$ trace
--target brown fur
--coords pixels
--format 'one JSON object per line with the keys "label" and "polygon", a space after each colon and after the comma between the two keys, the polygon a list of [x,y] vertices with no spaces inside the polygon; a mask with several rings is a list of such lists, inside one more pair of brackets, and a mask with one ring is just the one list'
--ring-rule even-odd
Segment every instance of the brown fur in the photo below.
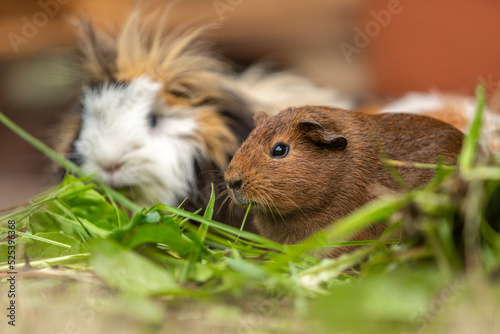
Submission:
{"label": "brown fur", "polygon": [[[389,159],[436,164],[440,155],[444,156],[444,164],[454,165],[462,145],[463,133],[440,121],[428,117],[405,114],[387,114],[369,115],[364,113],[324,107],[288,108],[272,118],[261,114],[257,119],[257,126],[234,156],[226,171],[225,178],[230,186],[240,179],[241,187],[229,187],[232,197],[241,203],[251,202],[257,216],[256,223],[261,234],[273,240],[286,244],[298,243],[317,231],[378,197],[383,189],[390,191],[401,191],[400,187],[387,170],[380,155],[385,153]],[[409,188],[422,187],[434,176],[434,170],[402,167],[397,169]],[[370,228],[355,235],[352,240],[376,239],[385,228],[382,224],[374,224]],[[270,154],[272,147],[278,142],[287,143],[291,148],[285,158],[272,158]],[[344,149],[328,142],[337,135],[347,138],[347,145]],[[338,255],[353,248],[351,247],[339,247],[330,255]]]}

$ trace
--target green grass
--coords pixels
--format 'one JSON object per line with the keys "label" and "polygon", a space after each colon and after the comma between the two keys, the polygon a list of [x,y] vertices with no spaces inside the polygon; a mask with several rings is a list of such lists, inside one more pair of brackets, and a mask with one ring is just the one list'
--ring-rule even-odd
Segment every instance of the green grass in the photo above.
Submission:
{"label": "green grass", "polygon": [[[67,175],[61,185],[0,218],[0,239],[7,237],[7,220],[16,219],[18,234],[16,239],[18,254],[16,267],[25,278],[24,287],[32,294],[33,318],[45,313],[37,300],[40,291],[50,291],[62,281],[71,280],[71,289],[65,282],[63,295],[53,292],[49,298],[54,305],[63,305],[69,301],[97,310],[108,309],[95,306],[104,303],[110,310],[102,316],[95,315],[87,330],[94,330],[102,321],[112,323],[113,316],[125,317],[133,324],[127,329],[139,333],[164,331],[179,332],[202,330],[206,332],[245,332],[422,333],[457,333],[456,328],[469,328],[468,332],[493,333],[492,328],[500,329],[497,317],[500,308],[500,166],[483,162],[477,158],[481,118],[486,98],[483,86],[478,86],[478,109],[459,160],[459,167],[423,165],[416,167],[437,169],[436,177],[426,188],[378,200],[342,219],[299,245],[282,245],[245,231],[212,221],[214,196],[202,215],[161,204],[142,209],[99,181],[84,175],[77,167],[25,132],[0,113],[1,122],[55,161],[63,165],[77,176]],[[387,223],[388,229],[380,240],[356,242],[345,241],[358,230],[375,222]],[[335,259],[320,260],[313,256],[325,248],[344,245],[363,245],[358,250]],[[78,302],[74,294],[88,285],[89,275],[93,286],[97,284],[110,294],[105,298],[94,290],[92,302]],[[0,271],[7,271],[7,241],[0,243]],[[86,315],[84,307],[69,314],[82,322]],[[388,165],[401,166],[404,162],[388,161]],[[57,331],[58,321],[50,331]],[[44,285],[49,277],[52,285]]]}

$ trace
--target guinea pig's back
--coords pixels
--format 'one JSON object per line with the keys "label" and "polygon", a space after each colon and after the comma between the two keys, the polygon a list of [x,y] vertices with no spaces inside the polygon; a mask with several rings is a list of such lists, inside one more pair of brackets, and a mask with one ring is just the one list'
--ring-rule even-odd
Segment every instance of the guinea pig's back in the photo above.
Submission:
{"label": "guinea pig's back", "polygon": [[379,129],[380,138],[389,157],[393,159],[404,159],[408,161],[427,163],[437,163],[439,156],[444,156],[445,160],[444,162],[448,164],[455,164],[457,156],[461,149],[463,140],[463,133],[452,126],[436,119],[424,116],[407,114],[382,114],[374,116],[376,124]]}
{"label": "guinea pig's back", "polygon": [[[457,162],[457,157],[461,150],[464,136],[462,132],[450,125],[436,119],[424,116],[408,114],[381,114],[373,116],[374,124],[378,131],[376,141],[380,140],[381,148],[389,159],[410,162],[433,164],[437,164],[441,155],[444,159],[443,163],[446,165],[455,165]],[[409,187],[417,187],[425,184],[433,177],[435,173],[433,169],[414,168],[398,167],[398,171],[406,182]]]}

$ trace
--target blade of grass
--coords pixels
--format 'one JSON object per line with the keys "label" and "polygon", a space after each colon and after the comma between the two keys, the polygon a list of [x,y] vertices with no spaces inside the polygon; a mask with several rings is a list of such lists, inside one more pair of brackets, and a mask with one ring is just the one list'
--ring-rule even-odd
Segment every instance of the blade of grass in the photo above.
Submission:
{"label": "blade of grass", "polygon": [[47,214],[68,225],[72,225],[76,227],[80,227],[84,226],[87,231],[94,237],[106,238],[111,232],[107,231],[96,226],[85,220],[74,221],[74,220],[68,218],[58,214],[51,211],[45,211]]}
{"label": "blade of grass", "polygon": [[382,199],[369,204],[350,215],[340,220],[333,225],[333,227],[326,231],[329,240],[336,239],[345,238],[366,227],[373,222],[379,221],[389,216],[394,212],[412,202],[414,196],[413,192],[408,194],[397,197]]}
{"label": "blade of grass", "polygon": [[116,204],[116,203],[111,193],[105,189],[103,189],[104,192],[106,196],[109,200],[115,212],[117,219],[118,223],[118,227],[120,228],[125,225],[122,221],[121,216],[119,213],[120,211]]}
{"label": "blade of grass", "polygon": [[[180,277],[180,282],[183,283],[187,282],[188,279],[196,261],[200,255],[201,249],[199,248],[195,248],[194,251],[189,254],[189,258],[184,267]],[[211,220],[213,216],[215,200],[215,196],[214,187],[211,183],[211,193],[210,197],[209,202],[204,212],[203,219],[207,220]],[[205,242],[205,240],[209,226],[207,224],[201,223],[198,229],[197,234],[201,242]]]}
{"label": "blade of grass", "polygon": [[[245,224],[246,221],[250,210],[251,209],[252,203],[249,203],[247,207],[247,209],[241,225],[240,227],[240,231],[243,231]],[[235,244],[238,240],[239,242],[240,235],[239,233],[235,241]]]}
{"label": "blade of grass", "polygon": [[[20,221],[30,214],[44,205],[54,201],[57,196],[64,191],[72,185],[66,185],[59,189],[54,192],[52,192],[45,196],[39,197],[40,199],[38,201],[27,207],[7,215],[0,218],[0,221],[7,220],[12,218],[17,217],[22,214],[26,214],[20,219],[18,219],[18,223]],[[76,193],[87,190],[85,186],[84,188],[78,190],[71,193],[71,194]],[[94,186],[87,186],[91,188]]]}
{"label": "blade of grass", "polygon": [[63,203],[63,201],[58,198],[56,198],[55,205],[60,209],[68,216],[79,223],[83,230],[90,236],[92,236],[92,234],[77,216]]}
{"label": "blade of grass", "polygon": [[462,172],[467,176],[471,175],[470,171],[471,171],[476,155],[478,143],[482,122],[482,117],[486,102],[487,97],[486,90],[483,84],[479,84],[477,87],[476,92],[477,105],[475,114],[470,127],[469,132],[464,141],[462,151],[459,157],[459,165]]}
{"label": "blade of grass", "polygon": [[[204,213],[203,218],[206,220],[212,220],[214,210],[215,200],[215,193],[213,184],[211,184],[211,193],[210,197],[209,202]],[[198,235],[200,238],[202,242],[206,239],[205,238],[209,226],[205,224],[201,223],[198,233]]]}
{"label": "blade of grass", "polygon": [[240,228],[240,231],[243,231],[248,215],[252,205],[252,203],[249,203],[249,204],[246,211],[243,221]]}
{"label": "blade of grass", "polygon": [[441,168],[442,170],[453,171],[457,168],[454,166],[443,165],[435,164],[419,163],[413,162],[409,162],[394,160],[388,159],[390,160],[385,160],[386,163],[393,166],[400,167],[412,167],[419,168],[432,169],[436,169]]}
{"label": "blade of grass", "polygon": [[[74,262],[80,260],[89,258],[91,254],[89,253],[83,253],[81,254],[64,256],[60,257],[51,258],[42,260],[30,261],[30,266],[35,267],[43,266],[44,267],[50,267],[54,265],[60,265]],[[5,271],[10,269],[10,265],[5,265],[0,267],[0,271]],[[16,262],[16,269],[24,266],[26,262]]]}
{"label": "blade of grass", "polygon": [[[41,237],[27,233],[16,231],[15,233],[24,237],[46,243],[61,247],[68,248],[72,248],[71,246],[66,244],[55,241]],[[0,227],[0,231],[5,232],[9,232],[9,229]]]}
{"label": "blade of grass", "polygon": [[[397,239],[390,239],[386,240],[382,240],[384,241],[376,240],[368,240],[348,241],[328,242],[320,245],[317,247],[325,248],[330,247],[353,246],[375,245],[384,244],[396,244],[401,242],[401,240]],[[287,246],[291,249],[295,248],[299,249],[304,246],[302,246],[301,244],[297,245],[291,245]]]}
{"label": "blade of grass", "polygon": [[75,164],[68,160],[63,157],[53,150],[48,146],[28,133],[18,126],[8,118],[4,114],[0,112],[0,121],[8,128],[30,144],[31,145],[46,155],[54,161],[60,164],[66,168],[72,171],[77,172],[78,168]]}
{"label": "blade of grass", "polygon": [[396,167],[386,162],[390,160],[389,156],[385,150],[384,146],[380,137],[376,129],[373,124],[370,124],[371,134],[371,140],[373,141],[374,147],[380,159],[384,164],[386,169],[392,177],[394,181],[398,184],[401,189],[409,189],[405,181],[398,171]]}
{"label": "blade of grass", "polygon": [[148,212],[156,209],[172,213],[185,218],[201,223],[205,224],[218,230],[226,232],[232,235],[234,240],[240,233],[242,238],[248,239],[261,247],[274,249],[280,251],[284,251],[284,246],[280,244],[260,236],[247,231],[241,231],[234,227],[221,223],[209,220],[207,220],[200,216],[184,210],[174,207],[163,204],[156,204],[148,210]]}
{"label": "blade of grass", "polygon": [[470,180],[496,180],[496,181],[500,180],[500,168],[494,167],[482,166],[478,166],[480,167],[475,167],[471,173],[466,177]]}
{"label": "blade of grass", "polygon": [[23,215],[21,218],[17,219],[17,222],[19,222],[41,207],[50,202],[54,201],[54,198],[50,198],[45,200],[44,200],[29,206],[25,208],[18,211],[12,213],[0,218],[0,221],[6,221],[13,218]]}
{"label": "blade of grass", "polygon": [[346,239],[375,222],[382,220],[386,218],[396,211],[411,203],[415,195],[413,192],[399,196],[390,198],[383,198],[368,204],[347,216],[337,221],[330,227],[317,233],[302,243],[302,251],[308,251],[312,249],[320,247],[327,242],[338,242],[339,239]]}
{"label": "blade of grass", "polygon": [[304,270],[298,275],[303,286],[309,289],[317,289],[320,283],[331,280],[338,276],[345,270],[354,266],[362,261],[375,249],[373,245],[369,247],[362,248],[351,253],[343,255],[335,259],[328,259],[323,261],[316,265]]}

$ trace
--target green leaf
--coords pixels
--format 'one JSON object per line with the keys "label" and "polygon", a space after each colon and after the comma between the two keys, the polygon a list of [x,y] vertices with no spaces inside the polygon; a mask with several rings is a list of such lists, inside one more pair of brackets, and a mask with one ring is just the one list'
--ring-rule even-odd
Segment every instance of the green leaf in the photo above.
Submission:
{"label": "green leaf", "polygon": [[50,232],[46,233],[38,233],[34,236],[50,240],[55,242],[65,244],[70,246],[70,248],[62,247],[59,245],[47,245],[46,242],[42,242],[35,240],[26,240],[25,252],[31,261],[41,260],[80,254],[88,253],[88,248],[84,243],[69,237],[59,232]]}
{"label": "green leaf", "polygon": [[94,240],[90,245],[92,255],[90,261],[97,275],[105,281],[111,286],[118,289],[127,294],[144,296],[166,294],[186,294],[187,292],[178,285],[170,272],[131,250],[125,248],[110,240]]}
{"label": "green leaf", "polygon": [[29,217],[31,230],[35,233],[40,232],[57,231],[61,230],[69,236],[77,239],[86,238],[90,236],[104,238],[108,236],[110,232],[118,228],[122,221],[127,221],[127,216],[123,211],[119,210],[107,201],[105,197],[98,193],[93,187],[68,174],[57,191],[39,203],[32,206],[36,209],[42,206],[41,202],[45,208],[38,212],[32,213]]}
{"label": "green leaf", "polygon": [[[75,236],[81,236],[85,234],[84,232],[88,231],[92,237],[97,237],[104,238],[108,236],[110,232],[99,228],[85,219],[84,218],[80,218],[77,220],[66,217],[47,210],[46,213],[52,217],[61,227],[66,233]],[[83,230],[82,226],[85,228]]]}
{"label": "green leaf", "polygon": [[137,226],[129,231],[121,233],[117,232],[111,237],[119,242],[124,246],[128,248],[133,248],[148,243],[161,243],[167,245],[169,249],[178,254],[184,258],[195,248],[199,247],[192,242],[189,242],[188,239],[183,237],[181,231],[168,224],[159,223],[154,225],[150,224]]}

